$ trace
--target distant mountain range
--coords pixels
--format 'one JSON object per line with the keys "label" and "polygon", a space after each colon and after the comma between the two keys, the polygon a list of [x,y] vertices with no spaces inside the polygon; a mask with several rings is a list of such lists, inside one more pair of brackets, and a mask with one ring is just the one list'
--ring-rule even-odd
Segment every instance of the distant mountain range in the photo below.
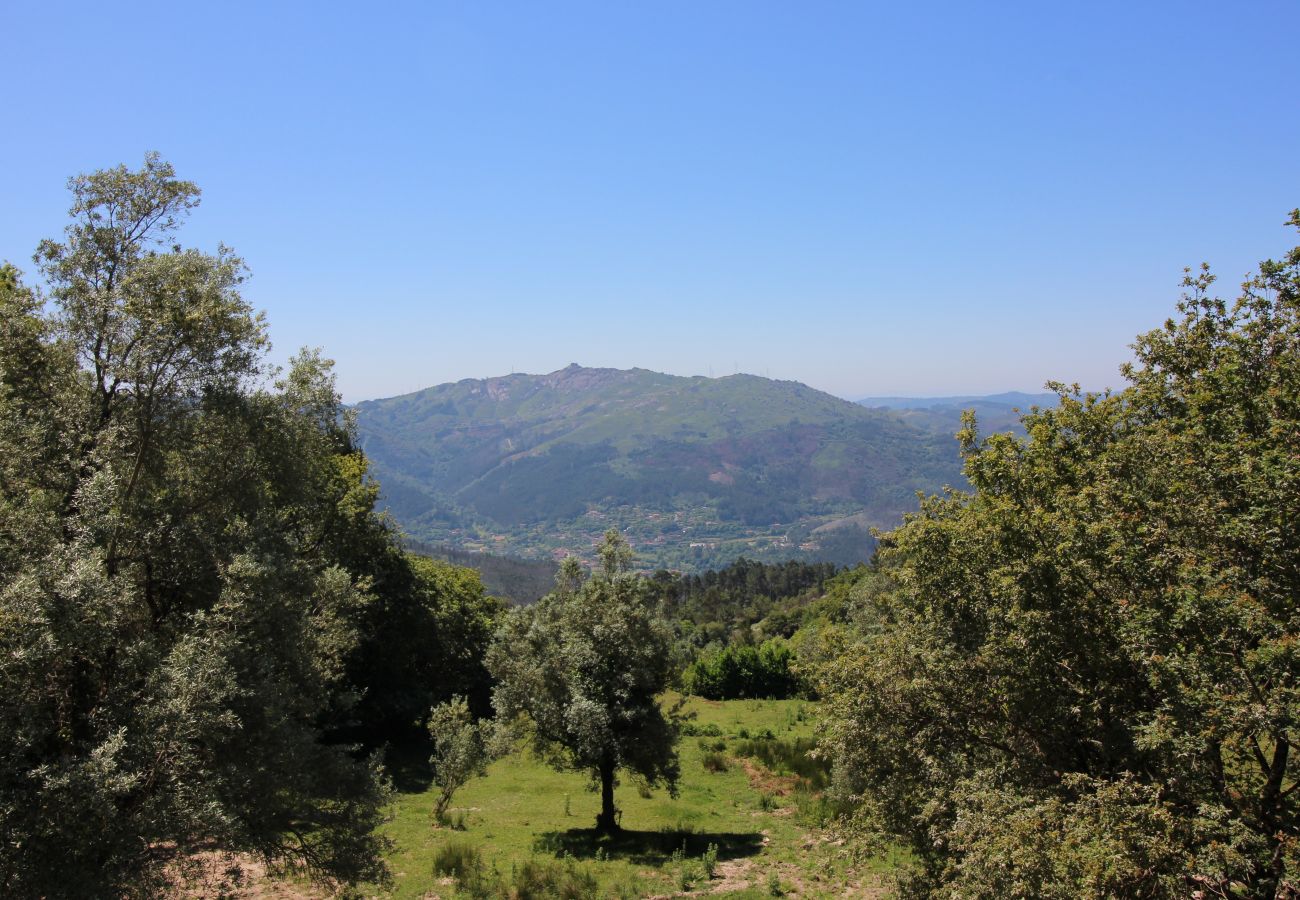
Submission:
{"label": "distant mountain range", "polygon": [[1056,405],[1058,398],[1055,393],[1029,393],[1013,391],[990,395],[978,396],[973,395],[919,398],[895,397],[868,397],[856,402],[866,407],[893,410],[906,422],[936,434],[953,435],[960,426],[962,411],[974,409],[981,434],[1008,431],[1023,435],[1020,417],[1032,407],[1048,407]]}
{"label": "distant mountain range", "polygon": [[974,405],[984,405],[992,407],[1017,407],[1026,411],[1033,405],[1044,406],[1055,405],[1058,396],[1053,393],[1030,393],[1014,391],[989,395],[972,395],[933,397],[870,397],[857,400],[859,404],[869,407],[881,407],[895,409],[921,409],[937,407],[951,407],[968,408]]}
{"label": "distant mountain range", "polygon": [[988,402],[1009,411],[999,398],[946,398],[916,410],[898,401],[852,403],[797,383],[743,375],[714,378],[673,376],[640,369],[591,369],[575,365],[544,375],[519,374],[445,384],[397,397],[360,403],[355,407],[362,443],[382,484],[384,502],[413,539],[474,551],[553,559],[572,553],[588,559],[600,534],[612,524],[625,530],[643,566],[691,569],[724,564],[741,554],[757,559],[806,558],[848,563],[868,556],[872,548],[869,527],[892,527],[916,504],[915,493],[962,482],[953,434],[959,402]]}

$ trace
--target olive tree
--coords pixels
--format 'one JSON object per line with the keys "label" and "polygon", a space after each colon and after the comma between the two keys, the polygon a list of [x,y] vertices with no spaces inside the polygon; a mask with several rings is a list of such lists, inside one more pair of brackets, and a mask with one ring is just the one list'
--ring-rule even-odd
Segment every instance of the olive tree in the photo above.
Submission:
{"label": "olive tree", "polygon": [[617,772],[625,770],[653,785],[663,784],[675,793],[679,770],[676,748],[678,733],[673,717],[662,709],[659,699],[674,673],[672,631],[653,605],[643,579],[625,571],[631,557],[625,540],[614,530],[609,531],[601,548],[602,569],[584,581],[573,564],[561,568],[555,591],[532,606],[515,610],[506,620],[488,654],[488,668],[497,681],[493,699],[498,716],[507,721],[523,715],[530,722],[536,748],[557,768],[588,772],[601,790],[601,807],[596,827],[607,832],[621,827],[614,799]]}

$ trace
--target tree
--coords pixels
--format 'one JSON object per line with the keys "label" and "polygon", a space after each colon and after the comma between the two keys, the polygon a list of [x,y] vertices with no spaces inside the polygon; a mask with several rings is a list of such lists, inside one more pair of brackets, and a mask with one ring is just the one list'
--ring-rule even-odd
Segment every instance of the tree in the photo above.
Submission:
{"label": "tree", "polygon": [[1025,416],[1026,441],[1003,435],[977,441],[972,417],[960,436],[972,491],[935,497],[882,541],[880,577],[893,587],[878,595],[874,629],[822,673],[830,717],[825,739],[841,792],[860,803],[853,827],[905,839],[919,864],[908,885],[921,896],[1295,897],[1300,811],[1294,743],[1300,706],[1300,531],[1292,523],[1300,498],[1300,254],[1299,248],[1281,262],[1266,262],[1232,305],[1212,296],[1209,271],[1189,276],[1178,318],[1138,339],[1126,389],[1114,394],[1082,396],[1059,385],[1060,405]]}
{"label": "tree", "polygon": [[387,790],[375,761],[327,740],[322,727],[350,719],[368,685],[357,677],[356,653],[366,645],[369,609],[385,596],[374,578],[376,548],[391,553],[326,360],[314,353],[300,354],[275,387],[267,387],[265,325],[239,294],[244,264],[224,246],[212,255],[178,246],[175,231],[200,194],[154,154],[138,172],[119,167],[72,178],[72,219],[63,241],[44,241],[35,256],[49,286],[49,305],[8,266],[0,278],[0,734],[0,894],[23,897],[157,895],[168,873],[201,846],[302,866],[315,876],[345,882],[383,878],[382,841],[373,833],[386,804]]}
{"label": "tree", "polygon": [[652,606],[643,579],[626,572],[631,553],[617,531],[610,529],[601,548],[602,571],[582,582],[569,567],[562,567],[556,590],[533,606],[514,610],[506,619],[488,655],[488,668],[497,682],[493,700],[499,717],[507,721],[523,715],[531,722],[536,748],[557,768],[589,772],[600,788],[602,803],[596,826],[605,832],[618,829],[619,819],[613,796],[617,771],[626,769],[652,786],[662,784],[675,793],[679,770],[675,747],[678,735],[673,717],[662,710],[657,697],[667,688],[674,671],[672,630]]}
{"label": "tree", "polygon": [[475,717],[482,718],[491,716],[492,679],[486,668],[485,659],[505,607],[503,602],[488,595],[476,570],[422,557],[410,556],[409,562],[415,574],[417,588],[422,603],[430,611],[435,634],[433,644],[418,648],[424,667],[433,667],[421,673],[417,681],[433,691],[433,700],[439,702],[460,694],[467,701],[469,710]]}
{"label": "tree", "polygon": [[435,808],[435,820],[442,822],[455,792],[473,777],[485,775],[487,766],[494,756],[492,724],[489,720],[474,720],[464,696],[457,696],[432,708],[427,729],[434,742],[434,749],[430,761],[440,792]]}
{"label": "tree", "polygon": [[799,678],[793,669],[794,655],[786,641],[770,638],[761,645],[731,645],[697,659],[687,670],[685,677],[685,691],[712,700],[748,698],[786,699],[795,696],[801,687]]}

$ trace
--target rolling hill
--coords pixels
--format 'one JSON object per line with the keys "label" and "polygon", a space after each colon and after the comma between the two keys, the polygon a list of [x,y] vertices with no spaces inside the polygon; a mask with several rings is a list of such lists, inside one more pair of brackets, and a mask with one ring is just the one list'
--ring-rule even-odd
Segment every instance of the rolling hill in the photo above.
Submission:
{"label": "rolling hill", "polygon": [[896,410],[867,408],[796,383],[743,375],[714,378],[673,376],[644,370],[591,369],[573,365],[545,375],[515,375],[445,384],[403,396],[364,402],[355,407],[362,443],[383,486],[384,501],[413,538],[468,549],[543,558],[573,553],[586,557],[602,530],[614,524],[626,531],[643,565],[694,568],[728,562],[742,554],[758,559],[801,557],[849,563],[870,554],[869,527],[893,527],[915,503],[916,490],[931,491],[962,480],[953,437],[910,423]]}

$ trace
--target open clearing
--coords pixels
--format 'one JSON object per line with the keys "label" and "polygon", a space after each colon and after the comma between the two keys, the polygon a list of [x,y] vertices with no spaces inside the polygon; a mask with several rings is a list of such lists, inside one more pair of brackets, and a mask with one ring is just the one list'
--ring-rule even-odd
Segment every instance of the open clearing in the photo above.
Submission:
{"label": "open clearing", "polygon": [[[559,857],[596,878],[603,896],[669,896],[682,894],[681,869],[693,867],[710,844],[717,845],[718,865],[713,879],[691,878],[687,892],[722,897],[770,897],[772,872],[788,897],[883,896],[884,875],[894,864],[888,857],[857,866],[796,805],[795,778],[774,773],[752,759],[737,759],[733,751],[742,740],[769,732],[781,741],[813,736],[815,705],[804,701],[691,701],[686,706],[697,734],[681,738],[681,792],[675,800],[662,790],[647,795],[626,778],[616,794],[624,831],[616,837],[597,836],[592,829],[600,801],[582,774],[556,772],[525,751],[496,762],[485,778],[473,781],[457,794],[450,814],[454,820],[463,816],[464,829],[433,827],[434,792],[430,789],[427,768],[415,762],[397,772],[398,801],[386,834],[397,844],[390,858],[396,898],[449,898],[457,892],[453,880],[435,873],[435,858],[446,845],[467,845],[480,852],[485,869],[509,877],[531,859]],[[725,760],[724,771],[708,771],[703,763],[707,753]],[[684,849],[685,865],[672,859],[673,851]]]}

